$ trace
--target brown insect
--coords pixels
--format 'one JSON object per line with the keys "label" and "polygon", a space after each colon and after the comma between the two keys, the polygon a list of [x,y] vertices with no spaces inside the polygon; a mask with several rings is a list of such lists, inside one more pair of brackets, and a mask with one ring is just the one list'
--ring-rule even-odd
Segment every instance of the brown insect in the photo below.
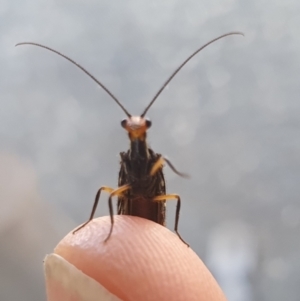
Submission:
{"label": "brown insect", "polygon": [[97,192],[90,217],[86,222],[76,229],[73,233],[77,232],[90,222],[93,218],[99,201],[101,192],[106,191],[109,195],[108,203],[111,222],[110,230],[105,240],[105,243],[109,239],[113,231],[114,217],[112,198],[118,196],[118,202],[117,207],[119,215],[129,215],[143,217],[165,226],[166,208],[166,200],[173,199],[177,200],[175,223],[174,229],[178,236],[184,243],[188,245],[182,238],[178,231],[178,226],[181,200],[178,194],[166,194],[166,190],[164,177],[162,169],[165,162],[176,174],[186,178],[186,175],[177,171],[170,161],[161,155],[156,153],[148,147],[146,137],[147,131],[151,126],[151,121],[145,117],[146,113],[164,89],[185,64],[200,51],[212,43],[220,39],[230,35],[244,35],[239,32],[231,32],[220,36],[210,41],[198,49],[191,55],[176,69],[159,90],[140,116],[132,116],[119,101],[106,87],[84,68],[74,61],[61,53],[46,46],[40,44],[29,42],[18,43],[16,46],[23,45],[32,45],[41,47],[53,52],[61,56],[77,66],[91,78],[108,93],[121,108],[127,116],[127,119],[122,120],[121,125],[128,133],[130,141],[130,147],[128,151],[120,153],[121,161],[121,166],[119,174],[118,188],[114,188],[103,186]]}

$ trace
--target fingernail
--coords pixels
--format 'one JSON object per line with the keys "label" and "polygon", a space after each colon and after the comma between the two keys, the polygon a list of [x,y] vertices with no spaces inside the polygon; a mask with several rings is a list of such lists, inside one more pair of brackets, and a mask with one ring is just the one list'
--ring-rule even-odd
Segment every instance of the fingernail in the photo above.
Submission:
{"label": "fingernail", "polygon": [[46,282],[47,300],[50,301],[122,301],[111,293],[100,284],[79,270],[74,266],[60,256],[55,254],[46,255],[44,262],[44,269]]}

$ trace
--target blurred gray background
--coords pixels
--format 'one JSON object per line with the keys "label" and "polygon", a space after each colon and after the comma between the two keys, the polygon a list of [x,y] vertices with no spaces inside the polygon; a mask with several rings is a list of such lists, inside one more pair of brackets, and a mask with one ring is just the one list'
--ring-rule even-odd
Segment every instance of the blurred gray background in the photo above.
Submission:
{"label": "blurred gray background", "polygon": [[[0,242],[0,300],[45,301],[42,267],[42,259],[69,230],[86,220],[90,213],[96,191],[101,185],[116,186],[119,166],[119,152],[128,149],[127,135],[119,124],[124,114],[108,95],[76,67],[52,53],[31,46],[13,47],[17,42],[34,41],[48,45],[68,55],[84,66],[110,89],[132,114],[140,114],[165,80],[182,61],[201,45],[223,33],[239,30],[245,33],[245,37],[231,36],[215,43],[199,54],[178,74],[148,112],[153,124],[148,136],[150,145],[154,150],[167,156],[179,170],[190,174],[192,179],[186,180],[178,177],[166,166],[165,171],[168,192],[181,194],[182,200],[180,232],[209,267],[223,288],[229,301],[298,301],[300,297],[300,142],[299,138],[300,130],[300,2],[295,0],[280,1],[272,0],[237,1],[233,0],[112,1],[102,0],[69,1],[37,0],[19,1],[1,0],[0,7],[0,75]],[[175,201],[168,203],[168,227],[173,230]],[[107,215],[107,197],[102,197],[96,216]]]}

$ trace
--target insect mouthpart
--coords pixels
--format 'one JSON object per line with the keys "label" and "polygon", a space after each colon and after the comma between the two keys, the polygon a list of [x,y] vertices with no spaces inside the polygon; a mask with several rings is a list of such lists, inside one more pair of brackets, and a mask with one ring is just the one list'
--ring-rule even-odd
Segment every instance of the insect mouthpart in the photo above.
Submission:
{"label": "insect mouthpart", "polygon": [[137,139],[141,139],[145,138],[146,132],[151,126],[152,122],[148,119],[140,116],[130,116],[130,117],[121,121],[121,126],[126,129],[129,134],[131,140]]}

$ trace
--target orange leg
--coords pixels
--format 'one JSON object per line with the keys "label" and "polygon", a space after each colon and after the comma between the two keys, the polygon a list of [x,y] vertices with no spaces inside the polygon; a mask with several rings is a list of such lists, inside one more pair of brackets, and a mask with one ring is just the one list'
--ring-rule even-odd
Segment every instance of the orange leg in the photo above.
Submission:
{"label": "orange leg", "polygon": [[114,196],[118,196],[122,195],[123,192],[129,189],[130,189],[130,185],[124,185],[120,187],[119,187],[111,192],[109,196],[109,200],[108,201],[110,217],[111,221],[111,225],[110,230],[108,235],[104,241],[105,242],[107,242],[111,235],[113,230],[114,222],[114,215],[113,210],[112,199]]}
{"label": "orange leg", "polygon": [[189,244],[186,243],[181,236],[178,231],[179,216],[181,204],[181,201],[179,195],[175,194],[169,194],[165,195],[161,195],[157,196],[152,200],[157,201],[163,201],[172,199],[176,199],[177,200],[176,211],[175,221],[175,225],[174,229],[176,233],[182,242],[186,244],[189,248]]}
{"label": "orange leg", "polygon": [[173,172],[182,177],[186,178],[190,177],[187,174],[179,172],[170,161],[166,158],[162,156],[159,157],[159,158],[152,167],[150,173],[151,176],[153,176],[158,170],[162,168],[164,163],[167,163],[170,168],[171,168]]}
{"label": "orange leg", "polygon": [[90,213],[90,218],[83,224],[73,231],[73,235],[74,234],[78,231],[86,226],[93,218],[100,198],[101,191],[105,191],[109,193],[110,193],[115,189],[106,186],[102,186],[98,191],[95,197],[95,199],[91,214]]}

